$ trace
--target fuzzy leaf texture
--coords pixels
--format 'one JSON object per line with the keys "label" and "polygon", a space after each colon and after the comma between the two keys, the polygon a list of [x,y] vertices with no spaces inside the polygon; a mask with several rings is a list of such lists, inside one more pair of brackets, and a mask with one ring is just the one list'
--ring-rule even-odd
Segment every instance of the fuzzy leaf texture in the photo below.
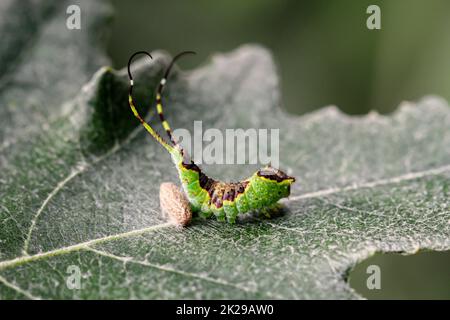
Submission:
{"label": "fuzzy leaf texture", "polygon": [[[102,66],[109,64],[101,43],[111,9],[102,3],[82,2],[83,9],[89,12],[80,32],[65,30],[65,9],[69,3],[32,5],[10,1],[1,5],[0,96],[0,299],[173,298],[360,298],[345,282],[348,269],[378,251],[412,253],[421,249],[446,250],[450,249],[450,109],[446,102],[437,97],[426,97],[416,103],[405,102],[391,115],[347,116],[334,107],[328,107],[304,116],[287,115],[281,109],[277,71],[270,53],[259,46],[243,46],[230,53],[216,55],[205,65],[189,72],[174,71],[164,95],[166,117],[174,128],[192,129],[194,120],[202,120],[204,128],[280,128],[280,167],[297,178],[282,215],[270,220],[249,218],[234,225],[196,218],[188,228],[181,230],[166,222],[159,208],[159,186],[163,181],[179,182],[168,154],[150,138],[130,112],[127,101],[128,81],[125,69],[117,71]],[[153,124],[158,123],[153,108],[154,91],[171,57],[163,52],[153,52],[154,60],[142,59],[134,63],[135,99],[140,111]],[[208,175],[226,180],[241,179],[249,175],[254,166],[202,166]],[[67,284],[71,265],[81,271],[80,289],[70,289]]]}

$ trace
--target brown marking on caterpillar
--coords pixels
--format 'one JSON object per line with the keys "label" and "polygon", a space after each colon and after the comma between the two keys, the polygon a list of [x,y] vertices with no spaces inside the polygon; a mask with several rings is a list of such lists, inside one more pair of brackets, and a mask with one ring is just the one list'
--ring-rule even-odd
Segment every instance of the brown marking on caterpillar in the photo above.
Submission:
{"label": "brown marking on caterpillar", "polygon": [[234,201],[236,197],[240,194],[244,193],[245,190],[248,184],[248,181],[245,181],[233,183],[225,183],[214,181],[214,184],[209,188],[208,192],[210,196],[210,203],[214,204],[216,208],[221,208],[223,205],[223,201],[230,201],[230,202]]}
{"label": "brown marking on caterpillar", "polygon": [[270,168],[266,169],[258,170],[257,175],[261,177],[263,177],[267,179],[276,181],[277,182],[281,182],[285,180],[291,179],[295,182],[295,178],[287,175],[287,174],[280,170],[273,168]]}
{"label": "brown marking on caterpillar", "polygon": [[230,184],[226,190],[225,191],[223,195],[223,200],[230,201],[234,201],[235,195],[235,184]]}
{"label": "brown marking on caterpillar", "polygon": [[168,216],[170,221],[177,225],[182,226],[186,226],[191,222],[192,218],[192,213],[190,204],[186,196],[182,190],[178,186],[173,183],[169,182],[165,182],[160,185],[160,205],[163,212],[165,214]]}
{"label": "brown marking on caterpillar", "polygon": [[[199,173],[201,173],[201,171],[199,167],[192,161],[188,163],[183,161],[182,163],[183,167],[185,167],[187,170],[191,170],[195,171]],[[183,156],[185,156],[185,154],[183,151]]]}
{"label": "brown marking on caterpillar", "polygon": [[209,177],[201,171],[201,170],[194,162],[190,161],[191,162],[183,162],[182,164],[185,169],[194,171],[199,173],[199,184],[201,188],[208,192],[210,198],[209,203],[214,204],[216,208],[221,208],[223,205],[223,201],[233,201],[239,194],[244,193],[249,181],[244,181],[233,183],[227,183],[219,182]]}

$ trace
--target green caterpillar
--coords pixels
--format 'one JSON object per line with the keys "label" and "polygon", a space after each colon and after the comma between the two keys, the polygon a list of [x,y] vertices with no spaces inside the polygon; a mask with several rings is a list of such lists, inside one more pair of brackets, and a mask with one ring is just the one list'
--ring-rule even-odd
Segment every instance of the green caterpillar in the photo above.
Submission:
{"label": "green caterpillar", "polygon": [[296,179],[271,166],[260,169],[247,179],[239,182],[229,183],[217,181],[205,175],[197,165],[188,157],[186,152],[174,138],[168,122],[164,119],[161,99],[162,93],[172,67],[177,59],[183,55],[194,52],[189,51],[183,52],[174,57],[159,84],[156,95],[156,108],[163,126],[171,143],[166,142],[138,113],[134,105],[132,96],[133,80],[130,70],[130,66],[134,57],[139,54],[146,54],[152,59],[150,53],[143,51],[138,51],[131,56],[128,63],[128,73],[130,81],[129,98],[129,104],[134,115],[157,142],[163,146],[169,153],[177,169],[182,186],[191,206],[192,211],[207,218],[213,215],[220,221],[227,221],[233,225],[238,214],[242,214],[250,211],[270,208],[276,205],[277,201],[290,195],[290,186]]}

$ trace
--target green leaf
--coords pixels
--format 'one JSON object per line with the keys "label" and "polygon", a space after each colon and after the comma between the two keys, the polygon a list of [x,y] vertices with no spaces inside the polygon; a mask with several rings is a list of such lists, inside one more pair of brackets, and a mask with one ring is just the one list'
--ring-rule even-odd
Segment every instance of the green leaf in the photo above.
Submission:
{"label": "green leaf", "polygon": [[[128,82],[126,72],[102,67],[80,91],[80,86],[105,59],[95,40],[109,9],[86,2],[91,20],[79,34],[64,29],[64,6],[38,12],[35,27],[17,19],[13,28],[33,28],[33,41],[12,43],[20,55],[11,67],[4,64],[0,97],[2,145],[0,159],[0,298],[360,298],[345,281],[349,267],[378,251],[415,252],[420,249],[446,250],[450,248],[449,186],[450,182],[450,110],[446,102],[436,97],[427,97],[417,103],[403,103],[394,114],[383,116],[373,113],[363,117],[348,117],[332,106],[302,117],[285,114],[280,108],[279,84],[275,65],[269,52],[259,46],[243,46],[228,54],[215,55],[208,64],[190,72],[174,72],[165,95],[165,113],[172,127],[192,129],[194,120],[203,120],[203,128],[280,128],[280,166],[297,178],[290,199],[284,201],[285,213],[271,220],[245,219],[233,226],[212,220],[195,219],[190,227],[180,230],[165,221],[160,212],[158,194],[160,182],[178,180],[167,153],[148,136],[131,114],[127,101]],[[153,106],[150,101],[169,59],[165,53],[154,52],[154,60],[142,59],[133,65],[137,87],[135,101],[144,115]],[[253,166],[216,166],[202,166],[209,175],[226,180],[244,178],[254,170]],[[81,289],[69,289],[72,273],[71,265],[81,271]],[[19,5],[12,4],[2,15],[20,15]],[[152,109],[146,116],[153,125],[158,121]],[[10,51],[1,48],[1,56],[12,60]]]}

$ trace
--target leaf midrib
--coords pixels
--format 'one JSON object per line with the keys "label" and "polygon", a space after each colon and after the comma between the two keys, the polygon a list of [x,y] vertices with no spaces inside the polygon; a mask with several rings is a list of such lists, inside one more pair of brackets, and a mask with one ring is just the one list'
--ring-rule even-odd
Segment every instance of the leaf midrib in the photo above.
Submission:
{"label": "leaf midrib", "polygon": [[[3,261],[0,262],[0,271],[8,268],[43,259],[48,257],[52,257],[61,255],[82,250],[89,250],[94,245],[106,242],[127,238],[165,228],[174,227],[173,223],[168,222],[144,228],[116,234],[94,239],[69,246],[31,255],[26,255],[12,259]],[[409,173],[388,179],[381,179],[360,184],[353,184],[345,187],[326,189],[292,197],[284,202],[288,202],[312,198],[318,198],[332,194],[376,187],[390,184],[394,184],[418,179],[441,174],[450,171],[450,164],[439,167],[422,171]]]}

